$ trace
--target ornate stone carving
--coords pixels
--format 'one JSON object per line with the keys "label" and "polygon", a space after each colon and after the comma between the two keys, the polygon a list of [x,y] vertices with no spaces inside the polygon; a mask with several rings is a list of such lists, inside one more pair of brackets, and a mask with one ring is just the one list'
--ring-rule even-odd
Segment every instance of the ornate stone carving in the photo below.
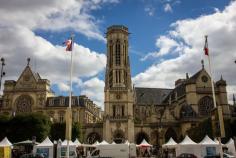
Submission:
{"label": "ornate stone carving", "polygon": [[33,101],[31,97],[27,95],[21,95],[21,96],[17,98],[16,103],[16,111],[19,112],[23,113],[30,112],[32,111],[32,107]]}

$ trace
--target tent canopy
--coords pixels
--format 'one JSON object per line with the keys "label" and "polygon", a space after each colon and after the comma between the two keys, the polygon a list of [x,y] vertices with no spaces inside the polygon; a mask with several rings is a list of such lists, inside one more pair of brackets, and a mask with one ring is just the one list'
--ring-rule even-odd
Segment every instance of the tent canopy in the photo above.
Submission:
{"label": "tent canopy", "polygon": [[[33,144],[33,141],[31,140],[27,140],[19,142],[12,144],[15,145],[32,145]],[[34,143],[35,144],[37,145],[41,143],[35,142]]]}
{"label": "tent canopy", "polygon": [[219,145],[217,143],[212,140],[212,139],[208,137],[208,136],[207,134],[204,138],[199,144],[204,145]]}
{"label": "tent canopy", "polygon": [[152,147],[152,145],[148,143],[144,138],[143,141],[137,146],[140,147]]}
{"label": "tent canopy", "polygon": [[196,143],[187,136],[189,135],[186,135],[184,139],[181,143],[178,144],[183,145],[195,145],[198,143]]}
{"label": "tent canopy", "polygon": [[163,147],[174,147],[178,144],[173,140],[172,136],[165,145],[164,143],[162,146]]}
{"label": "tent canopy", "polygon": [[104,140],[99,144],[102,145],[108,145],[109,143]]}
{"label": "tent canopy", "polygon": [[[67,146],[67,140],[65,139],[62,143],[61,145],[63,146]],[[70,140],[69,142],[69,146],[76,146],[76,144]]]}
{"label": "tent canopy", "polygon": [[74,142],[74,145],[75,143],[77,147],[80,146],[81,146],[81,144],[77,138],[76,139]]}
{"label": "tent canopy", "polygon": [[39,147],[49,147],[53,146],[53,144],[48,137],[44,140],[44,141],[37,145]]}
{"label": "tent canopy", "polygon": [[0,147],[5,147],[12,146],[12,144],[7,138],[6,136],[0,143]]}

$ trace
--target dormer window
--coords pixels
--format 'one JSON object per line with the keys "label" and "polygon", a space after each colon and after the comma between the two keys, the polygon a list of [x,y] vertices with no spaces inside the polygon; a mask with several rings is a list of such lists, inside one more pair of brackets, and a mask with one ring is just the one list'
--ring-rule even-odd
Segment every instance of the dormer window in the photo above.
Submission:
{"label": "dormer window", "polygon": [[53,98],[52,98],[50,99],[49,100],[49,106],[53,106]]}

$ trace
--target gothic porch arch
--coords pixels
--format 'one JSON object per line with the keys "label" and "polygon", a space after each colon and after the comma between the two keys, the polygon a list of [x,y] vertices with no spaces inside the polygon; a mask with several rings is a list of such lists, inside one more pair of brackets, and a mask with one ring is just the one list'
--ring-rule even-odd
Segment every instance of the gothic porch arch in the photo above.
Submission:
{"label": "gothic porch arch", "polygon": [[135,139],[136,144],[140,144],[143,140],[144,139],[148,142],[149,142],[149,138],[148,134],[143,131],[142,131],[138,133],[137,132]]}

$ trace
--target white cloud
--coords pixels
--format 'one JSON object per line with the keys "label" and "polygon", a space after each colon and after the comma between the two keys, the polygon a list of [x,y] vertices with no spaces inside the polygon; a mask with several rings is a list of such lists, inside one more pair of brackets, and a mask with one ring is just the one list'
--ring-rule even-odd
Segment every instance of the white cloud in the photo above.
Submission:
{"label": "white cloud", "polygon": [[155,8],[151,6],[147,6],[144,8],[145,12],[147,12],[149,16],[153,16],[155,12]]}
{"label": "white cloud", "polygon": [[[0,47],[1,55],[6,59],[6,63],[5,70],[8,73],[4,79],[17,79],[24,68],[26,64],[26,58],[31,56],[31,66],[33,70],[39,72],[42,78],[45,78],[50,80],[52,84],[57,84],[58,88],[62,91],[67,91],[68,89],[67,83],[69,79],[69,74],[70,52],[65,52],[65,47],[57,45],[55,46],[43,38],[37,36],[30,30],[24,27],[0,27],[0,42]],[[103,71],[105,67],[106,63],[106,56],[102,54],[92,51],[90,49],[83,46],[75,43],[73,54],[74,55],[73,59],[74,63],[73,72],[73,82],[80,83],[80,77],[92,77]]]}
{"label": "white cloud", "polygon": [[164,11],[167,12],[173,12],[171,5],[168,3],[164,5]]}
{"label": "white cloud", "polygon": [[104,109],[103,105],[104,101],[104,88],[105,84],[104,81],[103,81],[96,77],[92,78],[84,82],[82,86],[83,88],[82,92],[80,93],[85,95],[87,96],[93,100],[96,104],[102,107],[102,109]]}
{"label": "white cloud", "polygon": [[153,52],[148,54],[140,60],[142,60],[143,61],[151,57],[158,57],[162,56],[167,55],[170,53],[174,53],[174,52],[182,50],[182,44],[177,43],[175,40],[170,38],[166,36],[159,36],[161,37],[156,40],[156,46],[161,49],[157,52]]}
{"label": "white cloud", "polygon": [[[96,39],[104,42],[105,40],[104,36],[99,27],[101,20],[96,18],[90,14],[92,10],[99,9],[106,4],[116,4],[120,0],[51,0],[16,0],[0,0],[0,47],[1,57],[5,57],[6,61],[5,71],[8,73],[4,79],[17,79],[24,68],[26,64],[26,58],[31,57],[31,66],[33,70],[39,72],[42,77],[50,80],[52,84],[56,84],[60,91],[64,92],[68,90],[69,70],[70,53],[65,53],[65,48],[59,45],[54,45],[50,42],[34,33],[35,30],[65,31],[73,31],[78,32],[86,36],[86,37]],[[104,71],[106,63],[106,57],[104,54],[93,51],[81,45],[75,43],[74,52],[73,83],[79,84],[80,88],[83,84],[80,77],[85,77],[89,80],[91,78]]]}
{"label": "white cloud", "polygon": [[30,2],[27,0],[16,0],[18,1],[10,0],[2,0],[0,3],[0,26],[7,26],[18,25],[26,27],[35,30],[40,29],[56,31],[59,31],[67,29],[73,29],[73,30],[81,33],[90,38],[94,38],[99,40],[106,41],[99,29],[98,25],[99,21],[89,14],[91,10],[98,9],[102,4],[107,3],[118,3],[118,0],[85,0],[87,1],[79,0],[39,0],[41,1],[35,0],[31,0]]}
{"label": "white cloud", "polygon": [[[236,0],[227,7],[221,12],[216,12],[212,14],[208,15],[201,16],[195,19],[180,20],[172,24],[172,28],[167,35],[162,36],[156,41],[162,41],[171,37],[172,40],[176,40],[173,43],[181,44],[179,55],[177,58],[169,59],[162,62],[158,64],[153,65],[143,72],[137,75],[133,79],[134,83],[138,86],[145,86],[174,88],[174,81],[179,78],[185,78],[185,72],[192,74],[196,73],[201,67],[200,61],[203,57],[207,63],[207,60],[203,53],[204,39],[204,35],[208,34],[209,47],[212,60],[213,71],[215,80],[220,79],[220,75],[222,74],[228,85],[228,95],[231,100],[233,91],[235,92],[236,79],[236,72],[235,74],[236,66],[234,62],[236,58],[236,47],[235,43],[236,39],[235,33],[236,35]],[[166,50],[164,54],[169,54],[172,50],[166,49],[166,45],[157,45],[160,50]],[[158,57],[157,53],[155,56],[153,57]],[[208,64],[204,67],[208,68]]]}

